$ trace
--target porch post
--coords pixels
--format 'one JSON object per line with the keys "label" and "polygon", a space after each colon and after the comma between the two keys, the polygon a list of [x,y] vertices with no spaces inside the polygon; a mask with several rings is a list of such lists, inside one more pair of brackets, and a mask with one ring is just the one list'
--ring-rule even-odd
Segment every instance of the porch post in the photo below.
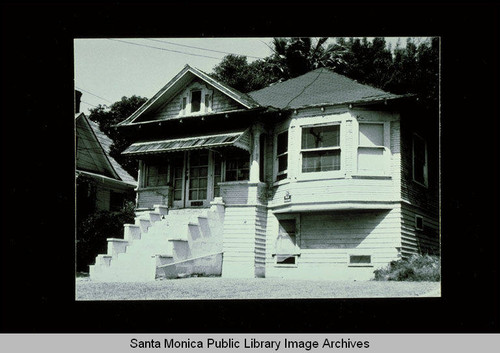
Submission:
{"label": "porch post", "polygon": [[264,131],[264,127],[260,124],[256,124],[258,125],[253,126],[252,131],[253,138],[252,149],[251,159],[250,172],[249,183],[258,183],[260,178],[260,136]]}

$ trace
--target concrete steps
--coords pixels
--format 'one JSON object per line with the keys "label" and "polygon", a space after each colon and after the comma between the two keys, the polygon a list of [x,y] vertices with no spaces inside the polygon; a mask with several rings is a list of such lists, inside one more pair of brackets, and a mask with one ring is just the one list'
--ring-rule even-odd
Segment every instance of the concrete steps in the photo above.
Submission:
{"label": "concrete steps", "polygon": [[116,282],[143,281],[153,280],[158,277],[171,278],[188,275],[193,273],[220,274],[222,259],[222,234],[224,215],[224,206],[221,199],[217,198],[210,209],[187,209],[169,210],[166,206],[158,205],[152,210],[138,210],[134,224],[124,224],[124,239],[109,238],[107,254],[97,255],[95,265],[90,265],[90,278],[94,281]]}

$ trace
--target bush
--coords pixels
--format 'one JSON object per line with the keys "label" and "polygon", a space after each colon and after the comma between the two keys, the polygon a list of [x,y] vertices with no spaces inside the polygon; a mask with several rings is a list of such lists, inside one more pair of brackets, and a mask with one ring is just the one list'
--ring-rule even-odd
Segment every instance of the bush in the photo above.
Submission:
{"label": "bush", "polygon": [[440,281],[441,277],[440,270],[440,257],[433,255],[413,255],[409,258],[391,262],[387,267],[373,271],[375,275],[375,280],[380,281]]}
{"label": "bush", "polygon": [[123,225],[126,223],[133,223],[135,215],[134,212],[134,204],[130,201],[123,209],[117,212],[103,211],[99,211],[92,214],[81,221],[78,221],[77,228],[76,252],[77,272],[88,272],[88,265],[94,264],[95,258],[98,254],[103,254],[107,252],[107,238],[123,238]]}

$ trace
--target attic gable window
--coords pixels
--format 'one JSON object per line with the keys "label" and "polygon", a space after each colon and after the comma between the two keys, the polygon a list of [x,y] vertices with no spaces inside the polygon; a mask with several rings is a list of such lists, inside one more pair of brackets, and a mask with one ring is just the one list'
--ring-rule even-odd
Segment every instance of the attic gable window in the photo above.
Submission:
{"label": "attic gable window", "polygon": [[194,114],[207,113],[212,111],[212,103],[213,91],[209,89],[204,85],[198,82],[195,82],[186,88],[181,95],[180,100],[180,111],[179,115],[185,115]]}
{"label": "attic gable window", "polygon": [[201,91],[199,90],[195,91],[192,91],[191,94],[191,112],[198,112],[200,111],[201,101]]}

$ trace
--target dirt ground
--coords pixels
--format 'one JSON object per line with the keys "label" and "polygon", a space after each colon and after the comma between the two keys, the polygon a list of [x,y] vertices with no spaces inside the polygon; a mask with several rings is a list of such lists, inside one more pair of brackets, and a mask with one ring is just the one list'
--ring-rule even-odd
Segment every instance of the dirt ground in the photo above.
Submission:
{"label": "dirt ground", "polygon": [[182,299],[282,299],[305,298],[370,298],[405,297],[440,297],[440,282],[388,282],[366,281],[333,281],[278,279],[263,278],[243,279],[232,279],[216,277],[196,277],[168,280],[158,280],[153,282],[131,283],[105,283],[93,282],[88,278],[76,278],[76,300],[159,300]]}

